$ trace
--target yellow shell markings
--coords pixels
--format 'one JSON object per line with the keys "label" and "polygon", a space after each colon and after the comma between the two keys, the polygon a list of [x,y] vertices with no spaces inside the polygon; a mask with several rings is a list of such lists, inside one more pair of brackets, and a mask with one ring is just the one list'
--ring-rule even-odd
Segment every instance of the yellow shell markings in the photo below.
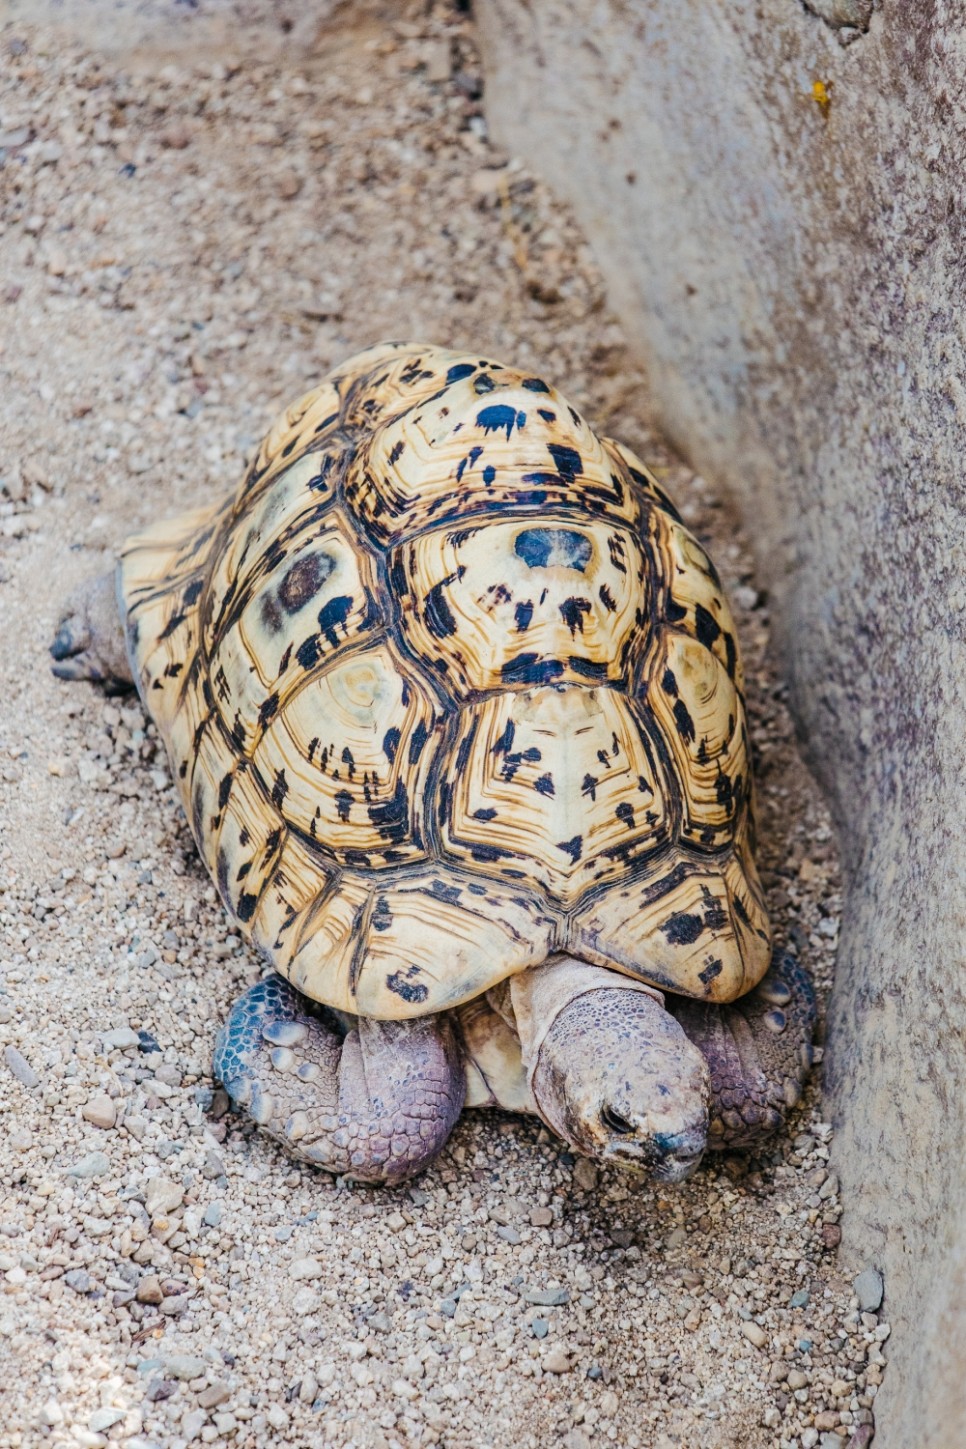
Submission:
{"label": "yellow shell markings", "polygon": [[598,438],[557,392],[538,379],[481,357],[389,343],[352,359],[280,417],[231,500],[147,531],[125,545],[120,571],[133,659],[144,699],[166,744],[200,851],[239,927],[308,995],[341,1009],[394,1018],[450,1008],[562,948],[682,993],[724,1001],[749,988],[768,966],[768,924],[751,855],[750,789],[740,667],[732,620],[715,571],[643,464],[621,444]]}
{"label": "yellow shell markings", "polygon": [[463,711],[457,744],[444,763],[440,801],[442,839],[448,856],[483,865],[499,875],[538,881],[555,901],[568,906],[593,884],[625,875],[632,863],[669,841],[673,814],[652,748],[625,697],[615,691],[574,686],[554,686],[518,693],[495,695]]}
{"label": "yellow shell markings", "polygon": [[367,867],[380,864],[400,864],[425,855],[421,820],[433,739],[438,732],[433,699],[418,679],[406,680],[387,645],[350,653],[306,685],[274,719],[261,738],[253,756],[258,772],[271,786],[273,800],[289,822],[347,864]]}
{"label": "yellow shell markings", "polygon": [[617,681],[622,677],[626,650],[633,633],[641,627],[648,601],[646,562],[631,530],[602,520],[578,521],[564,514],[541,514],[540,520],[479,521],[469,526],[434,530],[396,548],[389,554],[391,583],[403,609],[403,631],[408,644],[426,665],[466,694],[539,678],[579,681]]}

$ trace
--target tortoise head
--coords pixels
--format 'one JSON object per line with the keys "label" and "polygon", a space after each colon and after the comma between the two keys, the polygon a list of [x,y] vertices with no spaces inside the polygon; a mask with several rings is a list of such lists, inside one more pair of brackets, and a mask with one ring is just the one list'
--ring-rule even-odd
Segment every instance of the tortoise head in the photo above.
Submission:
{"label": "tortoise head", "polygon": [[668,1184],[683,1181],[698,1167],[707,1143],[710,1084],[707,1063],[671,1015],[652,997],[619,985],[585,992],[571,1000],[555,1018],[540,1045],[532,1078],[532,1091],[539,1110],[547,1124],[580,1154]]}

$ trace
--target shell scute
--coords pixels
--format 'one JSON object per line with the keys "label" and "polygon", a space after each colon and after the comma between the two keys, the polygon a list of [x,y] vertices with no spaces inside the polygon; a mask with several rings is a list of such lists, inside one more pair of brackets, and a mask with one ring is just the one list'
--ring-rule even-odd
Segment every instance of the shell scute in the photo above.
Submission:
{"label": "shell scute", "polygon": [[240,719],[244,748],[250,750],[276,714],[284,713],[288,702],[331,659],[373,638],[384,621],[375,601],[375,579],[366,559],[335,514],[304,535],[270,566],[254,564],[241,590],[237,606],[213,642],[210,653],[217,705],[230,729],[236,719]]}
{"label": "shell scute", "polygon": [[399,547],[390,556],[390,575],[403,607],[401,627],[411,648],[429,668],[438,670],[460,695],[502,687],[519,689],[542,682],[618,681],[622,676],[628,646],[648,607],[648,584],[644,556],[631,530],[604,520],[581,520],[561,515],[530,519],[497,519],[430,531]]}
{"label": "shell scute", "polygon": [[555,901],[567,906],[591,886],[622,875],[669,840],[674,816],[654,749],[624,696],[614,691],[562,686],[494,696],[462,712],[458,741],[443,761],[438,808],[441,840],[445,854],[467,865],[476,863],[505,878],[539,881]]}
{"label": "shell scute", "polygon": [[306,836],[345,862],[366,867],[402,863],[425,855],[423,824],[424,777],[431,752],[419,748],[438,726],[434,702],[419,679],[407,679],[389,648],[382,644],[350,653],[307,683],[268,724],[252,757],[262,777],[270,782],[283,818]]}
{"label": "shell scute", "polygon": [[346,481],[346,500],[380,544],[390,544],[447,521],[512,510],[532,515],[564,509],[605,516],[637,527],[640,513],[635,493],[586,422],[550,389],[537,401],[524,374],[481,362],[471,374],[459,376],[442,393],[375,429]]}

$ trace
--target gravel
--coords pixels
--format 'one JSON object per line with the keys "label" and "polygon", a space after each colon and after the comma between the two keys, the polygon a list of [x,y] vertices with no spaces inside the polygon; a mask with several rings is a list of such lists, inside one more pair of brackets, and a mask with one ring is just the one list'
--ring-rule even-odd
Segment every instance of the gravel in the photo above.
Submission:
{"label": "gravel", "polygon": [[745,656],[759,788],[760,867],[776,923],[828,990],[841,908],[838,863],[828,817],[795,751],[793,730],[768,655],[768,603],[727,503],[669,453],[647,424],[647,393],[574,220],[546,189],[486,138],[477,52],[467,16],[437,3],[401,6],[376,25],[368,7],[340,7],[338,25],[316,39],[309,8],[246,0],[173,6],[166,0],[90,0],[84,7],[6,0],[0,39],[0,741],[0,1177],[0,1449],[39,1445],[187,1449],[187,1445],[452,1449],[697,1445],[784,1449],[867,1443],[890,1327],[835,1263],[842,1206],[815,1082],[782,1139],[758,1159],[714,1158],[681,1190],[653,1189],[570,1156],[537,1122],[467,1113],[435,1167],[411,1188],[371,1190],[313,1172],[236,1118],[209,1077],[213,1034],[229,1003],[261,969],[230,928],[196,856],[153,730],[134,700],[52,681],[44,659],[62,593],[104,565],[129,530],[232,485],[273,414],[339,359],[382,336],[415,336],[473,348],[546,373],[593,419],[650,458],[733,590]]}

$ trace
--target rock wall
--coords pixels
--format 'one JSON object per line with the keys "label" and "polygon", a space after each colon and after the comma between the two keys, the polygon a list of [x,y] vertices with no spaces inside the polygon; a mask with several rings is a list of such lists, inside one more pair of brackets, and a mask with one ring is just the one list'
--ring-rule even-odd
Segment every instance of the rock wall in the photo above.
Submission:
{"label": "rock wall", "polygon": [[844,1253],[885,1270],[892,1367],[876,1406],[882,1449],[966,1446],[966,1397],[960,1345],[966,1338],[966,1224],[963,1155],[966,1079],[963,923],[966,916],[966,655],[965,314],[966,6],[942,0],[884,1],[864,31],[835,27],[870,15],[862,0],[612,0],[572,0],[565,6],[478,0],[492,133],[536,165],[575,208],[609,277],[612,301],[648,364],[660,423],[695,466],[730,486],[757,537],[802,738],[837,815],[849,884],[825,1073],[847,1206]]}

